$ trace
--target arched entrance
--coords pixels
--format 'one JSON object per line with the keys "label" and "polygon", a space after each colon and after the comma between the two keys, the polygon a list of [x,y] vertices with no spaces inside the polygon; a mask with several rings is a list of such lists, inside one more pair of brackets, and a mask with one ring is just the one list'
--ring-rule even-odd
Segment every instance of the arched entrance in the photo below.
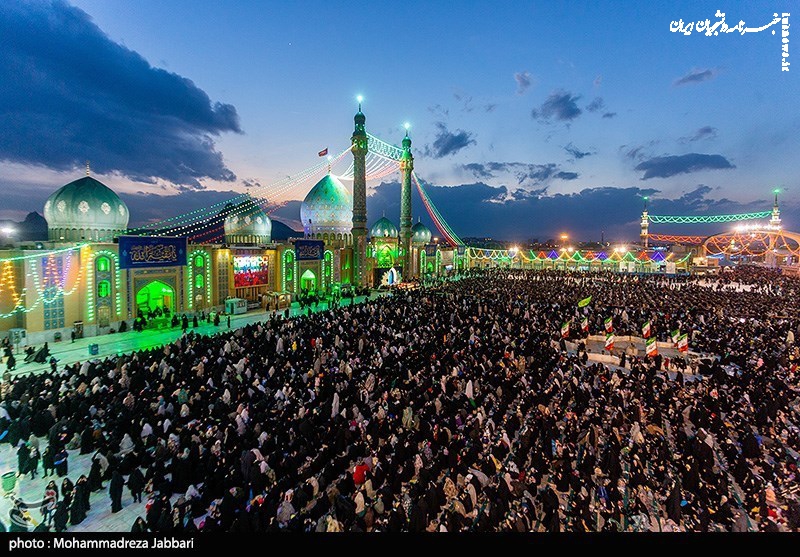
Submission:
{"label": "arched entrance", "polygon": [[149,283],[138,291],[136,295],[136,302],[137,308],[145,312],[151,310],[168,308],[172,313],[175,308],[175,293],[173,287],[163,282],[157,280]]}
{"label": "arched entrance", "polygon": [[311,269],[307,269],[301,276],[300,281],[301,290],[305,291],[312,292],[316,291],[317,287],[317,280],[316,276]]}

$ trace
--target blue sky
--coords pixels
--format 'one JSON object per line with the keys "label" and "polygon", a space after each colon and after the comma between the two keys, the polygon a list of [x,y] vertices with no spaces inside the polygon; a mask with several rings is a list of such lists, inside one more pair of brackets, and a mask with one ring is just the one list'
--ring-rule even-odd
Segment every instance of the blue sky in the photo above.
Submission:
{"label": "blue sky", "polygon": [[[13,3],[0,7],[0,30],[51,27],[36,42],[0,55],[0,70],[18,77],[18,91],[0,88],[0,98],[8,108],[0,126],[0,184],[22,189],[0,206],[0,218],[39,209],[50,190],[80,175],[83,159],[90,159],[104,181],[131,199],[130,204],[158,206],[142,220],[244,190],[245,179],[266,185],[318,162],[316,152],[327,146],[334,152],[348,147],[356,94],[363,94],[368,130],[390,142],[400,142],[402,122],[411,122],[417,170],[445,217],[461,235],[493,235],[515,239],[552,237],[561,228],[592,239],[600,230],[635,238],[640,194],[652,194],[654,211],[733,212],[770,207],[769,191],[782,186],[786,222],[793,223],[789,209],[800,206],[800,115],[798,71],[780,72],[780,37],[767,32],[715,36],[671,34],[670,21],[716,20],[716,10],[724,11],[731,27],[743,19],[750,28],[769,24],[774,12],[791,11],[791,2],[402,2],[259,2],[74,0],[69,4],[54,2]],[[397,221],[388,184],[371,183],[370,222],[384,212]],[[48,83],[30,85],[39,94],[19,95],[36,75]],[[293,203],[277,215],[292,222]],[[56,121],[57,133],[34,133]],[[287,197],[303,199],[302,187]]]}

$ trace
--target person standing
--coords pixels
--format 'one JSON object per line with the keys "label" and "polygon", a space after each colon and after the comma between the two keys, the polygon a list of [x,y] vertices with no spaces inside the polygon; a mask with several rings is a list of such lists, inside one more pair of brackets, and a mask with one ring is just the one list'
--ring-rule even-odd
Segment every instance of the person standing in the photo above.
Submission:
{"label": "person standing", "polygon": [[49,526],[53,520],[58,501],[58,488],[54,480],[51,480],[46,486],[41,510],[45,524]]}
{"label": "person standing", "polygon": [[127,484],[133,498],[134,502],[142,503],[142,493],[145,483],[145,479],[139,467],[135,466],[131,472],[128,478]]}
{"label": "person standing", "polygon": [[112,513],[119,512],[122,508],[121,500],[123,492],[124,480],[118,470],[114,470],[109,487],[109,493],[112,504]]}
{"label": "person standing", "polygon": [[59,477],[65,477],[68,473],[68,452],[63,447],[60,451],[55,454],[54,459],[54,466],[55,470]]}
{"label": "person standing", "polygon": [[43,453],[42,454],[42,464],[44,473],[42,477],[47,477],[52,474],[55,475],[54,455],[54,451],[52,445],[48,444]]}

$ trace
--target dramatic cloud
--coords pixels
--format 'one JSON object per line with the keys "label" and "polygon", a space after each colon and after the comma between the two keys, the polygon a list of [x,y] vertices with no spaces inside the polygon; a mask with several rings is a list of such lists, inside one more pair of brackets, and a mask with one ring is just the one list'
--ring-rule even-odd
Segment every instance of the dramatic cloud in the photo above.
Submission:
{"label": "dramatic cloud", "polygon": [[461,169],[480,179],[489,179],[504,175],[510,175],[514,177],[519,185],[530,186],[546,184],[554,179],[567,180],[573,180],[579,177],[579,173],[562,171],[558,164],[554,163],[537,164],[514,162],[489,162],[485,163],[473,163],[461,165]]}
{"label": "dramatic cloud", "polygon": [[703,126],[697,130],[691,135],[680,138],[679,141],[682,143],[686,143],[698,141],[703,140],[708,140],[716,138],[718,129],[710,126]]}
{"label": "dramatic cloud", "polygon": [[673,84],[675,86],[680,86],[694,83],[698,83],[711,80],[716,77],[719,73],[717,69],[692,69],[690,72],[675,80]]}
{"label": "dramatic cloud", "polygon": [[475,145],[476,141],[473,133],[458,129],[451,133],[443,122],[436,122],[437,131],[434,142],[424,150],[426,154],[435,158],[442,158],[456,153],[470,145]]}
{"label": "dramatic cloud", "polygon": [[558,90],[551,94],[538,109],[534,109],[531,114],[534,119],[542,121],[548,121],[552,119],[568,122],[575,119],[582,113],[581,109],[576,105],[581,96],[574,96],[563,90]]}
{"label": "dramatic cloud", "polygon": [[595,97],[586,107],[587,112],[596,112],[605,108],[604,100],[600,97]]}
{"label": "dramatic cloud", "polygon": [[618,114],[615,112],[607,112],[603,114],[602,118],[613,118]]}
{"label": "dramatic cloud", "polygon": [[519,72],[514,74],[514,78],[516,82],[517,86],[517,94],[521,95],[525,93],[533,84],[533,77],[531,73],[527,71]]}
{"label": "dramatic cloud", "polygon": [[565,146],[563,148],[567,153],[571,155],[574,160],[579,160],[588,156],[595,154],[594,152],[586,151],[582,151],[576,147],[570,142]]}
{"label": "dramatic cloud", "polygon": [[215,149],[213,137],[225,132],[241,132],[236,109],[231,105],[212,102],[206,93],[187,78],[153,67],[137,53],[110,40],[92,21],[86,13],[59,0],[30,2],[3,2],[0,6],[0,35],[4,40],[0,52],[0,74],[13,77],[0,92],[0,160],[44,166],[58,170],[71,170],[88,158],[97,173],[117,172],[136,180],[152,183],[159,179],[190,187],[199,187],[202,178],[232,182],[236,176],[225,166],[221,153]]}
{"label": "dramatic cloud", "polygon": [[[712,197],[715,191],[705,186],[698,186],[674,199],[659,198],[657,189],[633,187],[624,188],[608,187],[589,188],[570,194],[548,194],[547,188],[540,188],[533,191],[521,188],[488,185],[481,182],[448,187],[429,184],[423,179],[425,189],[444,218],[457,234],[463,237],[478,237],[485,236],[512,241],[525,241],[534,237],[544,241],[566,231],[577,240],[599,240],[603,233],[607,241],[629,241],[638,239],[643,196],[650,196],[649,208],[653,214],[684,215],[699,215],[713,213],[743,213],[762,209],[770,204],[770,200],[756,200],[750,203],[743,203]],[[378,184],[367,200],[370,222],[384,214],[396,223],[399,219],[400,184],[396,182]],[[436,230],[429,221],[414,190],[414,220],[420,214],[436,236]],[[692,233],[709,234],[720,230],[720,224],[696,225]],[[687,233],[679,226],[659,225],[659,233]],[[785,213],[789,219],[792,213],[786,208]]]}
{"label": "dramatic cloud", "polygon": [[243,179],[241,183],[244,187],[249,188],[258,188],[262,187],[262,184],[256,179],[250,178],[248,179]]}
{"label": "dramatic cloud", "polygon": [[652,158],[642,162],[636,166],[634,170],[643,171],[642,181],[652,178],[663,178],[710,169],[727,169],[736,168],[726,158],[720,155],[713,155],[693,153],[682,155],[672,155]]}

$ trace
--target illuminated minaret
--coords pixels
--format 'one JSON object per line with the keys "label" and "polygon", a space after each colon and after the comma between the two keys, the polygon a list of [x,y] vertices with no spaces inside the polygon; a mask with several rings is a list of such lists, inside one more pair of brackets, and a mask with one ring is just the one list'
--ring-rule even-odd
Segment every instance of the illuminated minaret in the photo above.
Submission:
{"label": "illuminated minaret", "polygon": [[400,236],[400,245],[403,252],[402,258],[403,266],[403,277],[411,279],[411,249],[412,227],[412,205],[411,176],[413,169],[413,156],[411,153],[411,141],[408,135],[408,124],[406,124],[406,134],[402,142],[402,152],[400,160],[401,184]]}
{"label": "illuminated minaret", "polygon": [[642,213],[640,237],[642,245],[645,249],[648,247],[649,220],[647,207],[647,203],[648,197],[644,196],[644,208]]}
{"label": "illuminated minaret", "polygon": [[769,224],[774,227],[780,228],[781,226],[780,212],[778,202],[778,197],[779,189],[774,189],[774,203],[772,211],[772,215]]}
{"label": "illuminated minaret", "polygon": [[358,286],[366,285],[365,268],[367,231],[366,184],[366,156],[368,149],[368,139],[365,129],[365,116],[361,110],[362,97],[358,96],[358,111],[354,118],[355,127],[351,140],[354,159],[353,200],[353,225],[352,232],[354,252],[353,283]]}

